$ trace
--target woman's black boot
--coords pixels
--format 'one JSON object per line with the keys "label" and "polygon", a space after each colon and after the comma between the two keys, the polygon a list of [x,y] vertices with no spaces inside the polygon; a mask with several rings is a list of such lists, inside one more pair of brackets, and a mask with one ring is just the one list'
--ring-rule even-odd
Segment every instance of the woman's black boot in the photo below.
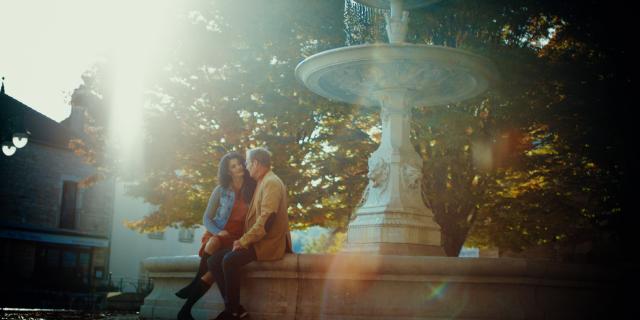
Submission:
{"label": "woman's black boot", "polygon": [[199,282],[201,277],[207,272],[207,259],[210,255],[209,256],[206,252],[201,258],[198,271],[195,276],[193,280],[186,286],[181,289],[174,294],[182,299],[186,299],[190,294],[195,285]]}
{"label": "woman's black boot", "polygon": [[191,310],[193,306],[208,290],[211,287],[203,281],[199,280],[192,286],[190,294],[182,307],[179,312],[177,316],[177,320],[194,320],[191,314]]}

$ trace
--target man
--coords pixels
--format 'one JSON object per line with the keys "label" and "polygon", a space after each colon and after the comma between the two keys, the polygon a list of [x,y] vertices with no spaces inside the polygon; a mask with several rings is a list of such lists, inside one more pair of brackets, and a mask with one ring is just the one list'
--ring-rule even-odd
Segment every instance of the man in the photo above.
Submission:
{"label": "man", "polygon": [[242,319],[248,314],[239,303],[240,287],[240,271],[243,266],[253,261],[269,261],[283,259],[285,252],[292,252],[287,210],[287,198],[286,189],[281,179],[271,171],[271,153],[263,148],[257,148],[246,151],[246,167],[252,177],[258,182],[245,219],[244,230],[244,235],[233,243],[233,248],[220,250],[208,259],[208,266],[215,279],[221,294],[225,302],[225,310],[215,319]]}

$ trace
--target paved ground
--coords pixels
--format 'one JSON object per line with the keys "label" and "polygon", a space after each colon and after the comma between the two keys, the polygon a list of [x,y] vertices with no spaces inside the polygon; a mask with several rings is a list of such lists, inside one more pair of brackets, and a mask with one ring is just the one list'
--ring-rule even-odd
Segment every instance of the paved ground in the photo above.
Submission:
{"label": "paved ground", "polygon": [[0,309],[0,319],[35,320],[64,320],[68,319],[85,320],[139,320],[140,318],[137,313],[114,312],[110,311],[100,312],[92,312],[73,310],[27,310],[5,309]]}

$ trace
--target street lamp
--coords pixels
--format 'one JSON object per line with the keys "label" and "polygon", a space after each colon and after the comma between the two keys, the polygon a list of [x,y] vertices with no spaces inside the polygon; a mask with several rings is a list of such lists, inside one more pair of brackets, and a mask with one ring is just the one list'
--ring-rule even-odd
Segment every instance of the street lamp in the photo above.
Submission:
{"label": "street lamp", "polygon": [[7,140],[2,143],[2,151],[4,155],[8,156],[12,156],[18,150],[16,149],[22,148],[26,146],[28,142],[28,133],[14,133],[11,141]]}
{"label": "street lamp", "polygon": [[2,143],[2,150],[3,154],[7,156],[11,156],[16,152],[17,148],[9,141],[6,141]]}
{"label": "street lamp", "polygon": [[17,148],[23,148],[28,142],[28,134],[26,133],[14,133],[12,141],[13,145]]}

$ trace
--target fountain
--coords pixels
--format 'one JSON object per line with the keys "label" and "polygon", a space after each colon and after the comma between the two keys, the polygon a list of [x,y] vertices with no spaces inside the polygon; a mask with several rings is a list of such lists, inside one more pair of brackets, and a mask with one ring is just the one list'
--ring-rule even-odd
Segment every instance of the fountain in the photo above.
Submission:
{"label": "fountain", "polygon": [[424,205],[421,194],[422,160],[410,142],[410,119],[412,107],[422,105],[431,106],[458,102],[474,97],[486,90],[497,77],[497,72],[490,61],[465,51],[441,46],[409,44],[405,42],[408,25],[408,12],[402,8],[418,8],[438,1],[431,0],[414,1],[390,0],[355,0],[364,4],[384,9],[390,9],[390,14],[386,15],[388,37],[391,44],[372,44],[344,47],[319,53],[304,60],[295,68],[296,75],[311,91],[332,100],[369,106],[381,106],[382,136],[380,146],[369,158],[369,183],[365,190],[361,203],[349,225],[346,252],[369,252],[383,254],[418,255],[445,255],[441,246],[440,227],[435,223],[433,213]]}
{"label": "fountain", "polygon": [[[365,4],[391,10],[386,20],[390,44],[357,45],[321,52],[302,61],[295,70],[297,77],[316,93],[334,100],[370,106],[380,106],[383,131],[380,147],[369,158],[369,182],[354,218],[349,225],[346,254],[287,254],[283,260],[272,262],[255,262],[244,267],[246,272],[241,291],[241,301],[254,319],[548,319],[608,318],[615,303],[615,294],[621,280],[619,269],[606,267],[509,258],[465,258],[443,257],[440,229],[421,199],[422,160],[412,147],[409,137],[411,107],[419,105],[434,105],[458,102],[475,96],[487,89],[497,74],[491,63],[482,57],[460,50],[436,46],[405,43],[408,15],[402,8],[418,8],[438,0],[355,0]],[[155,257],[146,259],[143,264],[154,281],[154,290],[146,297],[140,313],[144,319],[174,319],[182,303],[173,293],[188,282],[197,268],[197,256],[183,257]],[[225,307],[217,289],[213,288],[196,305],[192,314],[197,319],[212,318]]]}

